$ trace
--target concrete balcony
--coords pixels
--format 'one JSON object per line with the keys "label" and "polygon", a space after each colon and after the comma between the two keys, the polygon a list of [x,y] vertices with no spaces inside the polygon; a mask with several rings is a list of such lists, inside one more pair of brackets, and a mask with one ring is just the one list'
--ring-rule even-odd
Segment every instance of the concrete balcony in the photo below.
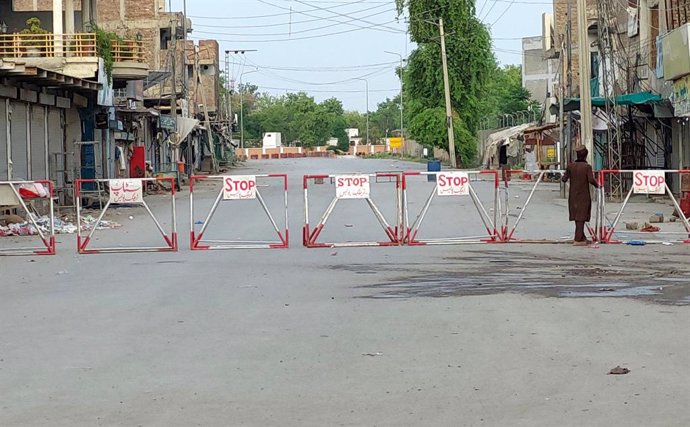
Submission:
{"label": "concrete balcony", "polygon": [[[62,34],[0,34],[0,58],[14,60],[19,59],[28,66],[34,66],[59,72],[63,74],[85,79],[93,78],[98,71],[99,55],[98,55],[96,34],[90,33]],[[128,40],[114,40],[111,49],[114,61],[113,68],[113,79],[126,80],[144,79],[148,73],[148,66],[144,61],[142,44],[138,41]]]}
{"label": "concrete balcony", "polygon": [[148,76],[149,66],[145,63],[143,54],[144,50],[142,41],[133,40],[114,40],[112,50],[114,61],[112,75],[114,80],[140,80],[144,79]]}

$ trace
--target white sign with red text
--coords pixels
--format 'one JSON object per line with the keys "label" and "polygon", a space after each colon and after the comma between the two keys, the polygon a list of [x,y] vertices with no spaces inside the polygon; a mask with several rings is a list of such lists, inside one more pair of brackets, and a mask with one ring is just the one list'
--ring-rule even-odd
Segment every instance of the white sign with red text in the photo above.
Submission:
{"label": "white sign with red text", "polygon": [[113,179],[109,181],[110,196],[109,199],[111,204],[118,204],[143,203],[143,186],[141,180],[133,179]]}
{"label": "white sign with red text", "polygon": [[257,190],[256,177],[251,175],[242,176],[239,175],[235,176],[226,176],[223,180],[223,200],[244,200],[255,199]]}
{"label": "white sign with red text", "polygon": [[336,191],[336,199],[366,199],[370,197],[370,178],[366,175],[339,175],[335,177]]}
{"label": "white sign with red text", "polygon": [[437,174],[437,196],[461,196],[470,194],[470,184],[469,175],[464,172],[442,172]]}
{"label": "white sign with red text", "polygon": [[633,190],[635,194],[666,194],[666,184],[664,171],[646,170],[633,171]]}

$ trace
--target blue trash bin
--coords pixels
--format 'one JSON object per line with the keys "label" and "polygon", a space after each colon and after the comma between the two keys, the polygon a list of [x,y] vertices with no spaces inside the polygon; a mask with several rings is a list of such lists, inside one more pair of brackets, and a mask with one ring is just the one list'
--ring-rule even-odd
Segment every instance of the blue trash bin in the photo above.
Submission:
{"label": "blue trash bin", "polygon": [[[440,172],[441,170],[441,164],[440,160],[433,160],[427,162],[427,171],[430,172]],[[436,175],[428,175],[428,182],[435,182],[436,180]]]}

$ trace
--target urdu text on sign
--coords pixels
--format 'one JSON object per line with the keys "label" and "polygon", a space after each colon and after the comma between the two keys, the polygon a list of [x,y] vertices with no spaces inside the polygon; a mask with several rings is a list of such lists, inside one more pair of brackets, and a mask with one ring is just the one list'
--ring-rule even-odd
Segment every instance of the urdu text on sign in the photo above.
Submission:
{"label": "urdu text on sign", "polygon": [[111,204],[118,204],[141,203],[143,202],[143,185],[141,180],[133,179],[114,179],[109,181],[110,196],[109,199]]}

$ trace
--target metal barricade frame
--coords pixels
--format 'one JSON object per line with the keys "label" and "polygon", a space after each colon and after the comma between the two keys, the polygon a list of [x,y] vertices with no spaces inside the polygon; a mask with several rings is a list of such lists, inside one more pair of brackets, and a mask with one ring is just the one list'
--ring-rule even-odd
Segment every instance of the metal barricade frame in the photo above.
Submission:
{"label": "metal barricade frame", "polygon": [[[501,241],[498,229],[498,214],[499,204],[498,199],[499,173],[495,170],[481,170],[479,171],[451,171],[455,172],[462,172],[470,176],[493,175],[494,184],[493,219],[486,210],[471,184],[471,177],[469,181],[469,195],[487,231],[487,237],[475,236],[434,239],[418,239],[417,235],[420,227],[426,215],[437,192],[439,176],[449,172],[403,172],[402,185],[404,212],[404,230],[403,243],[409,246],[438,245],[472,244],[485,243],[497,243]],[[414,222],[410,224],[409,208],[408,210],[409,199],[407,195],[408,186],[408,178],[414,176],[430,176],[435,175],[436,182],[422,209],[417,216]]]}
{"label": "metal barricade frame", "polygon": [[[538,187],[543,181],[545,174],[554,173],[563,175],[566,171],[561,169],[554,169],[552,170],[540,170],[536,171],[518,170],[506,170],[507,175],[518,174],[528,175],[537,177],[523,206],[515,222],[511,227],[509,221],[509,214],[510,214],[508,194],[506,190],[505,205],[505,212],[500,212],[503,217],[500,232],[500,240],[506,243],[566,243],[569,241],[553,240],[546,239],[536,240],[532,239],[528,240],[519,239],[514,237],[516,231]],[[599,222],[599,191],[596,191],[597,200],[593,201],[595,216],[595,225],[593,228],[588,221],[586,224],[586,229],[593,241],[598,241],[598,235],[597,231]],[[506,189],[510,188],[509,184]]]}
{"label": "metal barricade frame", "polygon": [[[48,180],[28,180],[26,181],[0,181],[0,186],[5,185],[9,187],[19,203],[22,209],[26,212],[29,223],[36,229],[44,248],[35,248],[25,247],[4,249],[0,247],[0,256],[42,255],[56,255],[55,222],[54,197],[54,187],[52,181]],[[44,233],[38,225],[25,200],[21,195],[19,189],[15,186],[30,185],[34,185],[39,184],[47,187],[48,197],[36,197],[35,200],[48,200],[49,206],[49,215],[50,221],[48,233]]]}
{"label": "metal barricade frame", "polygon": [[[402,178],[402,173],[382,172],[372,173],[332,174],[310,175],[303,176],[304,205],[305,221],[303,228],[303,246],[310,248],[362,247],[389,246],[400,246],[402,242],[403,225],[402,210],[402,194],[401,190]],[[396,226],[391,226],[371,197],[362,198],[371,209],[389,241],[372,241],[319,243],[317,240],[339,200],[337,193],[326,209],[318,223],[311,229],[309,215],[309,198],[308,193],[309,181],[324,180],[329,179],[332,183],[339,177],[346,176],[365,176],[376,179],[376,183],[380,179],[395,180],[396,208]]]}
{"label": "metal barricade frame", "polygon": [[190,250],[197,250],[243,249],[285,249],[289,248],[289,239],[288,198],[288,178],[287,174],[258,174],[260,175],[250,175],[255,178],[275,178],[283,180],[285,223],[283,231],[278,225],[270,211],[266,202],[257,187],[256,190],[256,198],[272,224],[280,240],[275,242],[248,242],[221,240],[205,241],[213,244],[203,245],[203,236],[208,226],[223,198],[224,190],[222,186],[198,234],[196,232],[194,217],[194,181],[207,180],[220,180],[224,181],[226,178],[241,175],[200,175],[190,177]]}
{"label": "metal barricade frame", "polygon": [[[614,219],[610,224],[607,224],[606,213],[606,199],[604,195],[604,188],[602,184],[598,214],[600,222],[597,230],[600,242],[610,244],[624,243],[622,241],[613,239],[616,228],[636,188],[632,185]],[[690,220],[685,215],[679,203],[668,184],[664,179],[664,193],[646,193],[649,194],[662,194],[669,197],[673,203],[674,207],[679,214],[679,216],[685,229],[686,238],[680,240],[681,243],[690,244]],[[607,175],[616,174],[633,173],[633,179],[636,172],[651,172],[667,174],[676,174],[679,176],[686,174],[690,174],[690,170],[602,170],[598,172],[600,177],[600,182],[604,184]],[[647,232],[625,231],[625,234],[657,234],[661,233],[666,234],[681,234],[682,232]]]}
{"label": "metal barricade frame", "polygon": [[110,199],[103,208],[93,226],[86,237],[83,239],[81,228],[81,213],[82,209],[81,198],[81,190],[82,184],[89,183],[94,183],[97,185],[105,183],[109,184],[114,181],[123,181],[116,179],[77,179],[75,182],[75,202],[77,221],[77,253],[82,254],[119,253],[144,252],[177,252],[178,248],[177,223],[176,225],[175,179],[168,177],[161,177],[157,178],[147,178],[125,179],[125,180],[141,182],[142,191],[145,191],[145,183],[150,182],[168,182],[170,185],[172,229],[170,235],[165,231],[149,207],[143,199],[139,202],[132,202],[132,204],[141,204],[145,209],[154,222],[158,230],[164,239],[167,246],[153,247],[111,247],[86,249],[113,200]]}

